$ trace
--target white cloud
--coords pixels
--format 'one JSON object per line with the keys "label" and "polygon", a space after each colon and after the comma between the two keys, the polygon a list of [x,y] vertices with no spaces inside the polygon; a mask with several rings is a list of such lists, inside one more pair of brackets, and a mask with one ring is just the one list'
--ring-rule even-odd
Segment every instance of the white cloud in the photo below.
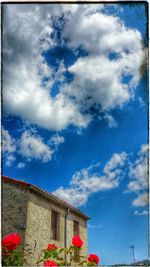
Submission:
{"label": "white cloud", "polygon": [[[103,111],[107,111],[117,107],[121,107],[133,97],[133,89],[139,80],[140,78],[140,67],[142,59],[142,45],[140,33],[136,30],[126,28],[122,21],[113,16],[109,16],[100,12],[89,15],[81,14],[77,10],[73,18],[72,14],[68,19],[68,24],[65,25],[64,34],[65,38],[68,38],[68,45],[72,48],[78,49],[80,46],[88,52],[88,56],[79,58],[69,69],[75,76],[74,80],[68,88],[69,94],[76,98],[78,102],[84,103],[89,106],[97,103]],[[123,77],[129,73],[132,77],[128,85],[123,82]],[[114,58],[110,59],[111,54],[114,54]],[[76,88],[81,88],[77,92]]]}
{"label": "white cloud", "polygon": [[17,168],[20,168],[18,169],[23,168],[25,167],[25,163],[21,162],[19,162],[17,166]]}
{"label": "white cloud", "polygon": [[148,204],[148,193],[146,192],[141,194],[136,198],[134,199],[132,203],[134,207],[135,206],[138,207],[142,207]]}
{"label": "white cloud", "polygon": [[[45,128],[57,130],[63,129],[69,124],[76,124],[80,127],[85,127],[88,123],[87,119],[84,119],[76,107],[63,95],[58,95],[54,100],[50,95],[52,86],[59,73],[60,76],[60,67],[57,74],[48,66],[41,53],[49,48],[54,46],[53,40],[51,39],[50,35],[52,31],[51,24],[51,14],[58,13],[59,7],[55,9],[53,5],[31,5],[30,7],[27,5],[8,5],[4,11],[4,63],[3,86],[4,107],[8,112],[19,116],[33,123]],[[42,80],[47,77],[48,82],[43,85]],[[63,71],[62,65],[60,64],[61,70]]]}
{"label": "white cloud", "polygon": [[11,154],[15,152],[16,148],[16,144],[15,139],[10,136],[9,132],[2,127],[2,151],[5,153]]}
{"label": "white cloud", "polygon": [[2,126],[2,150],[4,157],[4,159],[6,166],[10,167],[13,163],[15,161],[15,157],[14,154],[16,150],[16,143],[14,137],[13,139],[7,130],[5,130]]}
{"label": "white cloud", "polygon": [[115,169],[119,166],[122,167],[124,166],[125,161],[127,157],[127,154],[124,152],[120,153],[122,154],[114,153],[112,157],[105,166],[104,169],[104,173],[106,173],[108,175]]}
{"label": "white cloud", "polygon": [[18,143],[18,153],[22,155],[24,157],[28,159],[39,159],[43,162],[47,162],[51,160],[52,158],[53,151],[51,150],[49,146],[44,143],[41,137],[34,134],[32,134],[28,131],[25,131],[22,135]]}
{"label": "white cloud", "polygon": [[145,210],[141,212],[140,212],[136,210],[134,213],[136,215],[141,216],[148,215],[148,211],[146,210]]}
{"label": "white cloud", "polygon": [[9,154],[5,155],[5,156],[4,160],[7,167],[11,167],[13,163],[16,159],[14,155],[12,154]]}
{"label": "white cloud", "polygon": [[[107,15],[103,13],[103,5],[43,5],[13,4],[11,5],[5,5],[4,11],[3,28],[3,47],[4,53],[3,60],[3,89],[4,109],[9,113],[14,114],[32,123],[44,128],[56,130],[60,130],[64,129],[70,125],[74,125],[80,128],[85,128],[93,118],[90,111],[93,106],[100,112],[106,113],[106,117],[110,126],[115,126],[115,122],[110,113],[113,108],[121,107],[133,98],[134,94],[134,90],[140,78],[139,70],[143,59],[143,54],[142,39],[140,34],[137,30],[126,28],[122,21],[116,17]],[[58,17],[63,14],[65,25],[62,29],[61,44],[70,47],[77,53],[80,47],[88,52],[87,57],[80,57],[73,65],[69,67],[68,71],[74,74],[74,78],[72,82],[61,87],[59,93],[54,97],[52,97],[52,87],[57,79],[64,80],[64,72],[66,69],[63,62],[59,62],[59,67],[57,71],[50,67],[45,60],[42,52],[47,50],[57,45],[57,40],[50,35],[53,31],[52,14],[59,27],[63,27]],[[131,79],[127,86],[123,81],[124,75],[131,75]],[[110,59],[111,52],[116,55],[116,59]],[[66,44],[63,38],[67,38],[68,42]]]}
{"label": "white cloud", "polygon": [[127,156],[125,152],[120,153],[122,154],[114,154],[110,160],[105,166],[102,175],[98,170],[96,173],[95,169],[99,167],[99,163],[97,166],[93,165],[92,165],[87,168],[75,173],[72,177],[71,181],[68,187],[66,188],[61,187],[56,190],[53,194],[76,206],[80,206],[85,205],[87,201],[89,196],[94,193],[96,192],[113,189],[119,185],[121,178],[122,174],[123,176],[122,169],[123,165],[124,167],[125,161]]}
{"label": "white cloud", "polygon": [[113,117],[113,116],[107,113],[106,113],[104,117],[108,123],[109,128],[117,127],[118,124],[117,123]]}
{"label": "white cloud", "polygon": [[133,180],[129,183],[128,188],[131,191],[135,192],[141,190],[147,189],[148,185],[148,145],[142,145],[141,148],[140,152],[138,154],[138,159],[134,162],[136,163],[131,164],[130,168],[130,172],[129,174],[132,179]]}
{"label": "white cloud", "polygon": [[[39,160],[44,163],[51,161],[53,156],[56,151],[57,153],[58,147],[59,145],[64,142],[64,137],[57,134],[58,135],[52,135],[50,144],[46,144],[41,136],[36,133],[38,132],[34,129],[26,130],[22,133],[21,137],[17,140],[10,135],[8,131],[3,128],[2,129],[2,149],[6,166],[11,166],[15,159],[15,154],[21,155],[22,157],[26,159],[26,161],[30,161],[34,159]],[[18,162],[17,168],[23,168],[26,164],[22,162]]]}
{"label": "white cloud", "polygon": [[[122,52],[122,50],[128,50],[132,49],[133,51],[141,48],[141,45],[138,41],[136,44],[136,40],[140,41],[139,40],[141,34],[137,31],[132,29],[128,29],[124,26],[123,22],[114,16],[107,15],[101,12],[96,12],[92,14],[87,14],[86,7],[84,11],[80,9],[80,5],[72,17],[72,13],[68,18],[68,22],[65,27],[63,34],[65,38],[69,38],[68,42],[70,47],[77,48],[81,46],[89,52],[96,54],[102,54],[107,51],[108,54],[109,51]],[[105,47],[104,45],[105,42]]]}
{"label": "white cloud", "polygon": [[128,192],[132,192],[137,194],[137,197],[132,201],[133,206],[144,206],[147,204],[148,204],[148,170],[148,146],[149,145],[145,144],[141,146],[137,159],[132,163],[130,163],[130,170],[129,175],[131,179],[131,180],[128,185]]}
{"label": "white cloud", "polygon": [[53,194],[62,199],[68,203],[70,203],[72,205],[76,206],[80,206],[84,205],[87,201],[88,199],[88,195],[86,191],[79,189],[81,188],[75,188],[71,187],[65,188],[62,187],[58,188],[55,192],[54,190]]}
{"label": "white cloud", "polygon": [[59,135],[60,134],[56,134],[55,136],[54,134],[50,140],[50,144],[53,144],[57,146],[60,144],[65,142],[64,137]]}

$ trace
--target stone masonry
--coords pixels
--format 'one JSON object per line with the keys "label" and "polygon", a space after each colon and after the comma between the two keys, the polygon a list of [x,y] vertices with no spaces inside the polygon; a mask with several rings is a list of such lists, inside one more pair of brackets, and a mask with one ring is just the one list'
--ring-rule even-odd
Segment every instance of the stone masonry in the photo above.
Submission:
{"label": "stone masonry", "polygon": [[[80,211],[67,203],[46,192],[35,186],[28,184],[24,182],[12,179],[4,176],[2,179],[2,235],[5,235],[11,232],[17,232],[21,234],[22,240],[22,245],[28,244],[30,246],[34,249],[34,258],[27,262],[29,266],[34,265],[42,249],[46,248],[48,243],[55,243],[59,247],[68,247],[71,243],[72,238],[74,234],[73,223],[74,220],[79,223],[79,234],[81,238],[84,242],[84,244],[81,250],[81,254],[85,256],[88,254],[87,224],[88,217]],[[58,240],[51,239],[51,215],[52,211],[58,212],[59,216],[59,227],[58,231],[59,235]]]}

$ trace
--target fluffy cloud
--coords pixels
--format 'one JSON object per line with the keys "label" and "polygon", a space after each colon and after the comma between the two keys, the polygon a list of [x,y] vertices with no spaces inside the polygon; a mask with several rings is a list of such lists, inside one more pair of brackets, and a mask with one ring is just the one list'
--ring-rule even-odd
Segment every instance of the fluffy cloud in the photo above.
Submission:
{"label": "fluffy cloud", "polygon": [[120,154],[115,153],[105,166],[102,174],[98,171],[93,171],[99,167],[99,164],[95,166],[96,165],[92,165],[87,168],[75,173],[73,176],[69,185],[69,187],[65,188],[61,187],[57,189],[53,194],[76,206],[80,206],[84,205],[87,201],[89,196],[94,193],[96,192],[113,189],[119,185],[121,179],[121,175],[123,175],[122,171],[122,167],[124,166],[127,156],[125,152],[123,152]]}
{"label": "fluffy cloud", "polygon": [[10,6],[5,6],[4,15],[4,59],[3,86],[4,108],[8,112],[19,116],[33,123],[45,128],[59,130],[64,128],[69,124],[76,124],[82,127],[86,127],[87,121],[83,119],[76,106],[66,99],[64,95],[60,95],[54,100],[50,95],[52,86],[59,73],[60,76],[60,68],[55,72],[49,67],[41,53],[49,48],[54,46],[54,43],[50,36],[52,30],[51,23],[51,15],[57,13],[60,15],[62,11],[59,12],[59,7],[55,9],[53,5],[30,5],[32,6],[24,5],[14,5]]}
{"label": "fluffy cloud", "polygon": [[[18,116],[29,121],[29,122],[48,129],[61,130],[71,125],[81,128],[85,128],[93,118],[91,112],[93,107],[105,114],[109,124],[114,127],[115,122],[108,112],[117,107],[121,107],[127,102],[131,100],[134,95],[134,90],[140,78],[139,70],[142,63],[144,52],[141,35],[137,30],[126,28],[122,21],[115,17],[107,15],[103,13],[103,5],[40,5],[36,4],[32,5],[21,5],[13,4],[4,6],[3,31],[3,87],[4,109],[7,112]],[[73,81],[62,85],[57,95],[52,98],[52,90],[53,86],[58,79],[63,80],[66,67],[63,62],[59,62],[58,70],[50,67],[43,56],[43,52],[59,44],[58,43],[53,25],[54,19],[61,31],[61,44],[72,49],[77,53],[80,47],[88,53],[86,57],[80,56],[76,62],[68,68],[68,71],[73,74]],[[129,75],[131,78],[128,84],[123,81],[124,77]],[[64,19],[63,21],[58,19],[62,14]]]}
{"label": "fluffy cloud", "polygon": [[[77,10],[73,17],[71,14],[68,18],[68,24],[66,24],[63,33],[64,37],[68,39],[68,46],[77,50],[80,47],[88,52],[88,56],[79,58],[69,69],[74,75],[74,79],[68,89],[67,89],[72,96],[76,98],[78,102],[84,103],[88,108],[93,104],[97,104],[102,111],[105,111],[113,109],[117,107],[121,107],[133,97],[133,89],[140,79],[140,73],[139,73],[143,55],[141,35],[137,30],[127,29],[122,22],[116,17],[107,15],[101,12],[92,13],[87,14],[85,11],[82,15]],[[123,77],[130,75],[131,79],[127,85],[123,80]],[[81,88],[77,92],[76,88]]]}
{"label": "fluffy cloud", "polygon": [[4,157],[4,159],[6,166],[11,166],[15,159],[14,154],[16,150],[16,142],[14,138],[13,139],[7,130],[5,130],[2,126],[2,150]]}
{"label": "fluffy cloud", "polygon": [[61,136],[58,134],[55,135],[54,134],[50,140],[50,144],[53,144],[57,146],[58,145],[62,143],[64,143],[64,141],[65,141],[63,136]]}
{"label": "fluffy cloud", "polygon": [[104,169],[104,173],[108,175],[109,176],[112,171],[115,170],[116,172],[116,169],[118,166],[123,167],[124,165],[124,163],[127,157],[127,154],[124,152],[120,153],[122,154],[116,154],[118,153],[113,154],[113,155],[109,162],[105,165]]}
{"label": "fluffy cloud", "polygon": [[14,155],[12,154],[7,154],[4,156],[4,160],[7,167],[11,167],[13,163],[16,159]]}
{"label": "fluffy cloud", "polygon": [[148,204],[148,192],[147,194],[146,192],[141,194],[136,198],[135,198],[132,204],[134,205],[132,206],[141,207],[142,207]]}
{"label": "fluffy cloud", "polygon": [[18,169],[23,168],[25,167],[25,163],[21,162],[19,162],[17,166],[17,168],[20,168]]}
{"label": "fluffy cloud", "polygon": [[105,119],[108,123],[109,128],[117,127],[118,124],[117,123],[113,117],[113,116],[107,113],[106,113],[104,117]]}
{"label": "fluffy cloud", "polygon": [[44,143],[41,137],[30,133],[29,131],[25,131],[22,135],[18,143],[18,153],[29,160],[33,158],[35,159],[39,159],[43,162],[47,162],[51,160],[52,158],[53,151],[51,150],[49,146]]}
{"label": "fluffy cloud", "polygon": [[133,201],[133,206],[144,206],[147,204],[148,204],[148,170],[148,145],[144,144],[145,145],[142,145],[137,158],[134,163],[131,163],[130,166],[130,171],[129,173],[131,180],[128,185],[128,192],[133,192],[137,194],[137,196]]}
{"label": "fluffy cloud", "polygon": [[87,201],[88,199],[88,195],[86,191],[81,189],[82,188],[75,188],[71,187],[65,188],[61,187],[59,188],[55,191],[52,193],[56,196],[60,198],[68,203],[69,203],[74,206],[80,206],[84,205]]}
{"label": "fluffy cloud", "polygon": [[[58,150],[58,146],[62,143],[64,142],[64,137],[59,135],[54,135],[52,136],[50,144],[46,144],[42,138],[42,137],[37,134],[33,129],[24,131],[21,136],[18,140],[14,139],[9,133],[8,131],[3,128],[2,129],[2,149],[4,157],[6,161],[6,166],[11,166],[13,162],[15,159],[15,153],[22,156],[24,158],[28,161],[30,161],[34,159],[36,160],[40,160],[41,162],[45,163],[51,160],[53,156],[54,153]],[[19,162],[17,166],[17,168],[23,168],[25,165],[25,163]]]}
{"label": "fluffy cloud", "polygon": [[16,143],[14,137],[13,139],[7,130],[5,130],[2,126],[2,150],[4,153],[11,154],[15,152],[16,148]]}

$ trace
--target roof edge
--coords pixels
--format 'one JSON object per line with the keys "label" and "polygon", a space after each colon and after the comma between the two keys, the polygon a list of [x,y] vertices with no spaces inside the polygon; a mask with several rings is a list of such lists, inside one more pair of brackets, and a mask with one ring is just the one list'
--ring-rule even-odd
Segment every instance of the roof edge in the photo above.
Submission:
{"label": "roof edge", "polygon": [[8,177],[9,176],[5,176],[1,175],[3,181],[4,180],[6,182],[17,184],[30,189],[42,195],[51,200],[59,205],[61,205],[65,208],[67,208],[74,212],[75,213],[79,215],[83,218],[87,220],[88,220],[91,218],[89,217],[81,211],[68,203],[57,197],[51,193],[50,193],[39,187],[29,183],[23,181]]}

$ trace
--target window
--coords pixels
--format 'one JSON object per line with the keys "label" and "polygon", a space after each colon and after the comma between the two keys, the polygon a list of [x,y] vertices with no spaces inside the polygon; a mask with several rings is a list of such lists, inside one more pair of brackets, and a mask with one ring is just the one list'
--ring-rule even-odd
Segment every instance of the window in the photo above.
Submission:
{"label": "window", "polygon": [[52,210],[51,217],[51,238],[54,240],[59,240],[59,213],[55,211]]}
{"label": "window", "polygon": [[73,225],[74,229],[73,228],[74,233],[74,237],[75,236],[79,235],[79,222],[77,221],[73,221]]}

